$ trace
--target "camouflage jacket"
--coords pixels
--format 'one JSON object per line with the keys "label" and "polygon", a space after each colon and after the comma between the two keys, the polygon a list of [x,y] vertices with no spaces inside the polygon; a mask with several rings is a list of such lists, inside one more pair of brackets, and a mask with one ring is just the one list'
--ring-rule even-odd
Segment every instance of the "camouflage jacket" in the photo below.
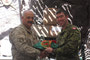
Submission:
{"label": "camouflage jacket", "polygon": [[57,40],[57,44],[59,45],[59,48],[56,49],[56,59],[59,60],[79,60],[78,54],[81,41],[81,34],[77,27],[73,25],[69,24],[68,24],[65,29],[60,32],[62,33],[59,33],[59,34],[56,40]]}
{"label": "camouflage jacket", "polygon": [[36,35],[31,33],[34,33],[30,31],[32,30],[28,30],[25,26],[21,24],[20,26],[19,24],[19,26],[15,28],[10,32],[9,39],[12,45],[12,52],[13,60],[36,60],[37,57],[40,53],[40,51],[34,48],[33,49],[33,45],[37,43],[39,41],[35,39],[37,38],[33,35]]}

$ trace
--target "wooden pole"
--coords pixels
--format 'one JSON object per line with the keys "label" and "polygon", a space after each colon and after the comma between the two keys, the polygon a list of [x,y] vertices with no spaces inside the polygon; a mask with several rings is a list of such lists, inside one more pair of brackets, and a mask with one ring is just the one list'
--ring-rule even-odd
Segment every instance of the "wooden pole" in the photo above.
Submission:
{"label": "wooden pole", "polygon": [[[20,20],[21,21],[21,15],[22,17],[21,10],[22,12],[21,0],[18,0],[19,6],[19,8]],[[21,22],[21,23],[22,23],[23,22]]]}

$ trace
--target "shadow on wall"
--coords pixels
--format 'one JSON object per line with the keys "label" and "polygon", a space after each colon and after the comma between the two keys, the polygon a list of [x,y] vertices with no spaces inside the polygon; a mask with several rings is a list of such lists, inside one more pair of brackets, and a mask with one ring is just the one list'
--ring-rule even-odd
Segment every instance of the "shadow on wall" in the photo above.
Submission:
{"label": "shadow on wall", "polygon": [[0,36],[0,40],[1,40],[8,35],[9,35],[10,31],[14,28],[11,28],[6,31],[1,33]]}

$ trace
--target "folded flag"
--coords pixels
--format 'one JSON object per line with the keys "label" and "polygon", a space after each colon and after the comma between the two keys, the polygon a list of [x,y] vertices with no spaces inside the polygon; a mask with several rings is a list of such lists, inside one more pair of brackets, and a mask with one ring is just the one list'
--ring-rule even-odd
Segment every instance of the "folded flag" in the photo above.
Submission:
{"label": "folded flag", "polygon": [[58,48],[58,45],[57,45],[55,40],[44,40],[41,42],[39,42],[32,47],[43,50],[44,49],[48,47],[54,48],[52,49]]}

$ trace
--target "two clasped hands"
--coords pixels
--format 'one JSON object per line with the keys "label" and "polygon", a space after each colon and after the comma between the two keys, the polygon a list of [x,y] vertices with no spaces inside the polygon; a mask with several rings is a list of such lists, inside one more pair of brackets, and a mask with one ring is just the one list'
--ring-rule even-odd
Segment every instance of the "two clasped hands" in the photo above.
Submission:
{"label": "two clasped hands", "polygon": [[46,58],[44,57],[48,56],[50,55],[48,54],[53,52],[53,48],[49,47],[48,46],[45,50],[41,51],[40,58]]}

